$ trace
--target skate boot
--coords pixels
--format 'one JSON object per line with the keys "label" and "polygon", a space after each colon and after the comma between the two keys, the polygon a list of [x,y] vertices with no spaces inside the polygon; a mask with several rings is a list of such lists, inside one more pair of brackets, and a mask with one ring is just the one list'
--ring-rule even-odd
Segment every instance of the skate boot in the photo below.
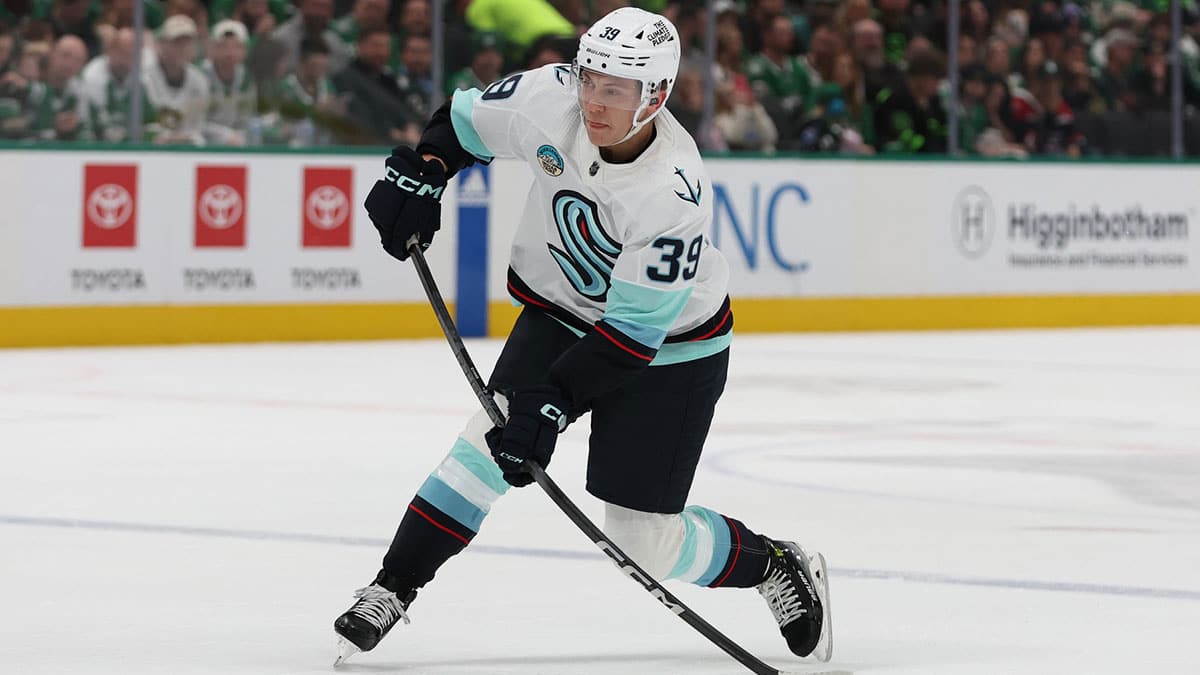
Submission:
{"label": "skate boot", "polygon": [[334,628],[338,637],[338,657],[333,665],[338,666],[351,656],[361,651],[371,651],[399,620],[410,624],[406,611],[417,595],[416,590],[402,587],[395,578],[381,570],[373,583],[367,587],[356,590],[354,594],[358,601],[335,621]]}
{"label": "skate boot", "polygon": [[832,622],[825,559],[820,553],[810,556],[796,543],[765,538],[770,556],[767,578],[756,587],[769,606],[791,651],[801,657],[812,655],[822,662],[830,661],[832,653]]}

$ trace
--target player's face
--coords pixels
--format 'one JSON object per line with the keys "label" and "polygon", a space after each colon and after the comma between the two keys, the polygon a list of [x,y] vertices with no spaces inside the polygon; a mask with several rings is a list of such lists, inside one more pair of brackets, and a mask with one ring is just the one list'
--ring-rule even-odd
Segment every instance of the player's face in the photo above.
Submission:
{"label": "player's face", "polygon": [[633,124],[635,114],[641,102],[641,83],[635,80],[607,75],[577,68],[576,75],[579,101],[590,143],[599,147],[611,146],[621,140],[629,131]]}

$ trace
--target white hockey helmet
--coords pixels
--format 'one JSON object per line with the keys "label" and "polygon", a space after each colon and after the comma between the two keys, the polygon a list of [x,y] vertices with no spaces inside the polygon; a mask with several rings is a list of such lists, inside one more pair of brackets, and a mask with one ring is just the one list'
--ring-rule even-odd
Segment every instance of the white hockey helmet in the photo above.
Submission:
{"label": "white hockey helmet", "polygon": [[645,124],[651,121],[658,111],[643,120],[638,119],[654,98],[661,93],[664,105],[674,85],[679,67],[681,51],[679,36],[676,27],[665,17],[635,7],[622,7],[613,11],[593,24],[580,39],[578,52],[572,69],[578,87],[584,70],[638,81],[641,85],[640,102],[635,112],[633,126],[621,141],[626,140]]}

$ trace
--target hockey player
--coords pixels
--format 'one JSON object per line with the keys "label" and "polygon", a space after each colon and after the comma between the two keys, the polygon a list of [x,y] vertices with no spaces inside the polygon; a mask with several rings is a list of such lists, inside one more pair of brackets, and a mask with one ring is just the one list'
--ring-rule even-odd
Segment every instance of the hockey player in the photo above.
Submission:
{"label": "hockey player", "polygon": [[418,592],[450,557],[463,550],[477,533],[493,502],[510,489],[532,483],[524,463],[549,464],[558,434],[587,412],[592,418],[586,489],[606,503],[604,532],[652,576],[712,587],[758,587],[794,654],[829,660],[832,648],[825,560],[793,543],[760,536],[738,520],[696,505],[684,507],[717,401],[725,385],[732,326],[725,260],[704,237],[712,223],[711,186],[694,142],[665,107],[681,58],[678,34],[669,20],[641,9],[621,8],[602,18],[582,36],[574,64],[547,65],[497,81],[484,90],[459,91],[431,119],[416,150],[396,148],[365,204],[387,251],[402,261],[413,238],[426,248],[439,227],[440,197],[448,179],[471,162],[513,156],[531,165],[535,178],[512,247],[507,289],[523,308],[488,381],[509,422],[495,429],[484,411],[476,414],[409,504],[374,583],[355,592],[358,601],[335,621],[341,660],[358,651],[369,651],[407,614]]}

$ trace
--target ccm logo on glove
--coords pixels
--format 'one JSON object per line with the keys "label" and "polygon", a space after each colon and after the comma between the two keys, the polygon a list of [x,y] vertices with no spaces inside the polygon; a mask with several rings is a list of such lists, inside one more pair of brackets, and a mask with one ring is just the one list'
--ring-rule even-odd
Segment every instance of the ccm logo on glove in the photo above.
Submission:
{"label": "ccm logo on glove", "polygon": [[397,187],[410,193],[414,193],[418,196],[429,196],[435,199],[440,200],[444,191],[445,185],[435,186],[417,180],[401,173],[393,167],[387,166],[384,180],[394,183]]}

